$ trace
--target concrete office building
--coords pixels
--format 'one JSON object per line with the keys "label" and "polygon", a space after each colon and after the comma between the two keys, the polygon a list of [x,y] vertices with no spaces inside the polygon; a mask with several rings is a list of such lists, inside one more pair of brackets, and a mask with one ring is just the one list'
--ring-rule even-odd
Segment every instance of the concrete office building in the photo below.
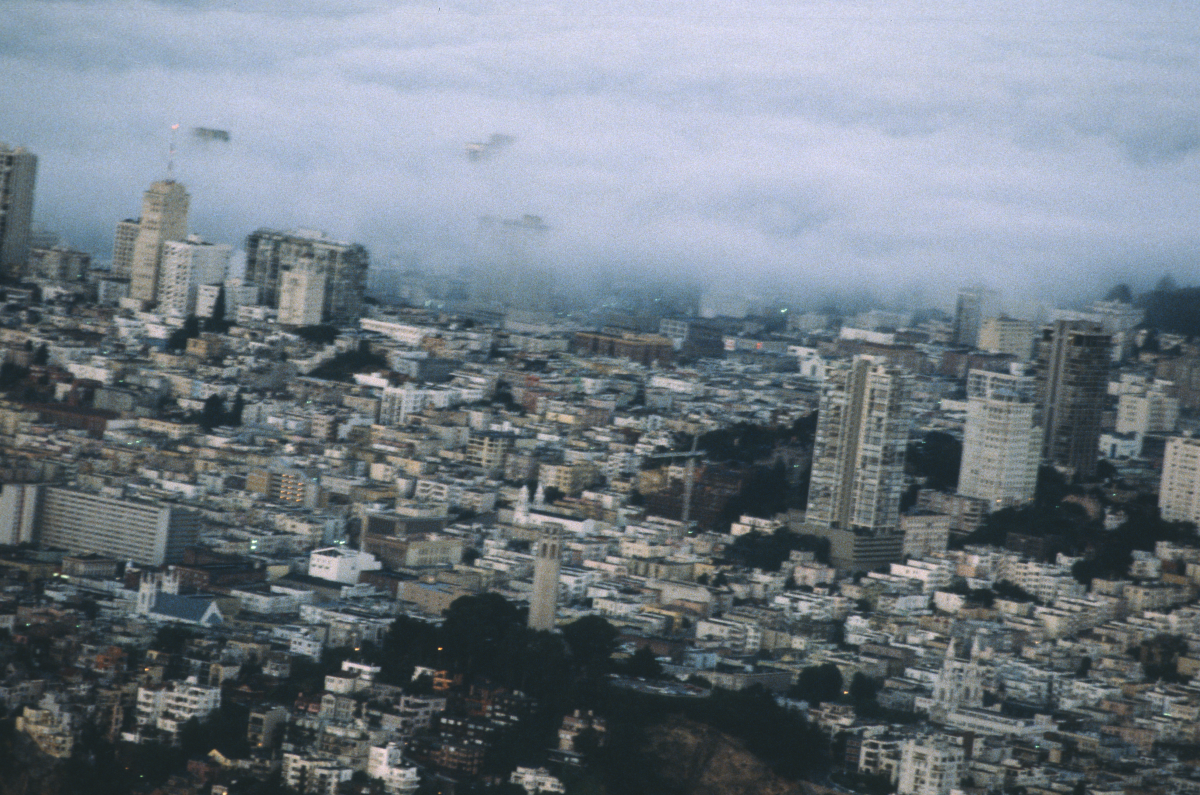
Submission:
{"label": "concrete office building", "polygon": [[1160,381],[1140,392],[1122,394],[1119,398],[1117,417],[1115,431],[1122,434],[1134,433],[1141,437],[1151,433],[1174,433],[1178,424],[1181,403],[1178,398],[1168,395]]}
{"label": "concrete office building", "polygon": [[543,527],[537,541],[533,586],[527,625],[534,630],[553,630],[555,626],[561,564],[563,532],[560,526],[551,524]]}
{"label": "concrete office building", "polygon": [[[807,531],[830,537],[835,567],[860,569],[897,559],[903,548],[903,534],[899,530],[899,504],[904,485],[904,459],[911,421],[908,404],[909,379],[903,372],[869,356],[858,356],[851,362],[835,362],[829,366],[819,405],[811,485],[806,517]],[[870,560],[857,558],[859,554],[870,554]]]}
{"label": "concrete office building", "polygon": [[1032,321],[1001,316],[982,319],[976,348],[991,353],[1011,355],[1022,361],[1030,358],[1036,331],[1035,325]]}
{"label": "concrete office building", "polygon": [[960,495],[986,500],[990,511],[1023,504],[1033,500],[1041,454],[1042,429],[1035,425],[1036,403],[1031,399],[1035,380],[1027,376],[972,371],[973,378],[969,378],[967,422],[965,426],[958,489]]}
{"label": "concrete office building", "polygon": [[280,277],[277,321],[282,325],[298,327],[321,324],[323,317],[323,310],[326,291],[326,275],[318,270],[307,269],[285,270]]}
{"label": "concrete office building", "polygon": [[115,231],[110,276],[117,278],[127,279],[131,277],[134,250],[140,226],[138,219],[126,219],[118,222]]}
{"label": "concrete office building", "polygon": [[176,317],[186,317],[196,313],[198,288],[202,285],[220,285],[226,278],[232,251],[230,245],[205,243],[197,235],[189,235],[186,241],[167,241],[163,242],[158,293],[159,312]]}
{"label": "concrete office building", "polygon": [[1101,421],[1106,402],[1108,369],[1110,361],[1111,338],[1096,322],[1061,320],[1044,328],[1037,346],[1036,364],[1039,387],[1040,420],[1044,431],[1041,457],[1079,478],[1087,479],[1093,475],[1097,461]]}
{"label": "concrete office building", "polygon": [[19,278],[24,276],[30,248],[31,227],[37,164],[37,157],[22,147],[11,148],[5,144],[0,144],[0,272],[7,278]]}
{"label": "concrete office building", "polygon": [[903,743],[898,771],[897,795],[946,795],[958,788],[965,764],[965,754],[962,746],[951,742],[947,736],[929,736],[907,740]]}
{"label": "concrete office building", "polygon": [[[331,240],[321,233],[309,230],[286,232],[260,229],[247,236],[245,283],[258,286],[263,303],[281,310],[279,322],[291,325],[308,325],[315,323],[345,324],[357,320],[361,314],[370,256],[362,245]],[[314,322],[318,306],[320,318]]]}
{"label": "concrete office building", "polygon": [[57,487],[45,487],[39,508],[37,526],[40,543],[45,546],[64,549],[72,553],[95,553],[116,559],[154,566],[181,561],[186,548],[197,543],[201,523],[198,514],[170,504],[115,497]]}
{"label": "concrete office building", "polygon": [[1165,450],[1159,496],[1159,503],[1162,519],[1170,521],[1185,521],[1200,524],[1200,438],[1186,437],[1177,437],[1168,439]]}
{"label": "concrete office building", "polygon": [[[130,297],[148,303],[157,302],[164,242],[184,240],[187,234],[187,220],[190,198],[183,186],[173,180],[155,181],[144,194],[142,212],[129,266],[131,283]],[[118,238],[123,233],[119,225]]]}
{"label": "concrete office building", "polygon": [[35,541],[36,531],[37,508],[40,501],[42,486],[34,484],[9,483],[0,485],[0,545],[14,545]]}

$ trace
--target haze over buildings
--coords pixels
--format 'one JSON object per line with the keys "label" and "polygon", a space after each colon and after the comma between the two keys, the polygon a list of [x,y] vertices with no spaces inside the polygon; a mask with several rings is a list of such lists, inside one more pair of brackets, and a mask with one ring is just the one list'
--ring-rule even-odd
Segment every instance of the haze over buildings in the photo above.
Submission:
{"label": "haze over buildings", "polygon": [[554,286],[635,273],[696,278],[708,287],[796,297],[876,293],[893,302],[949,306],[961,284],[982,284],[1016,298],[1055,301],[1122,280],[1144,288],[1168,271],[1184,284],[1194,280],[1200,210],[1195,106],[1179,101],[1198,81],[1195,51],[1200,9],[1180,2],[966,4],[954,12],[905,0],[864,8],[839,2],[730,4],[717,9],[681,2],[626,4],[620,14],[589,14],[573,4],[550,4],[539,15],[474,3],[388,5],[362,1],[332,14],[318,6],[262,0],[249,4],[46,3],[20,0],[5,4],[0,85],[4,140],[28,146],[41,157],[38,225],[72,232],[71,244],[107,258],[118,201],[164,175],[171,124],[229,131],[229,140],[179,136],[175,175],[198,198],[189,232],[236,247],[251,228],[322,228],[334,239],[362,242],[373,254],[376,287],[394,289],[388,275],[407,268],[452,276],[478,254],[479,218],[541,217],[548,228],[517,264]]}

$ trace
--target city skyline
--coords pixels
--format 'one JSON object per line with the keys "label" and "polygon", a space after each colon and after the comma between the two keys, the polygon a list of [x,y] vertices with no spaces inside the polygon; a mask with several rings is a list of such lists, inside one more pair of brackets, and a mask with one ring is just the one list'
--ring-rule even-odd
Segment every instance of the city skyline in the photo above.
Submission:
{"label": "city skyline", "polygon": [[[303,5],[198,3],[182,6],[12,3],[0,52],[1,138],[41,157],[35,221],[104,259],[117,221],[132,215],[145,184],[165,176],[171,124],[180,124],[174,173],[194,197],[192,232],[237,247],[254,228],[318,228],[369,247],[382,275],[392,266],[449,271],[477,256],[480,219],[540,216],[548,227],[528,257],[599,280],[612,273],[694,277],[712,287],[796,294],[865,289],[947,307],[965,283],[1002,288],[1015,298],[1100,293],[1119,280],[1143,289],[1168,272],[1183,284],[1195,282],[1197,198],[1196,110],[1177,101],[1196,82],[1196,14],[1173,4],[1052,6],[1031,2],[1003,11],[972,5],[951,15],[904,1],[871,8],[820,3],[796,7],[630,6],[606,15],[550,6],[535,14],[481,4],[388,6],[365,2],[333,15]],[[229,131],[229,140],[188,136],[191,126]],[[466,148],[500,134],[504,145]]]}

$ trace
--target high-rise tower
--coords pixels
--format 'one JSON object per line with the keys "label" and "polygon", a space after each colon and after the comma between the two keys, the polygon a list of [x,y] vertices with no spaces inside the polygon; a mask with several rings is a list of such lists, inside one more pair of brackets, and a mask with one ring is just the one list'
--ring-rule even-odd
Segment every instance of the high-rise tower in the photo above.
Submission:
{"label": "high-rise tower", "polygon": [[335,241],[318,232],[308,231],[282,232],[260,229],[247,236],[245,282],[259,287],[264,304],[280,308],[280,322],[292,325],[305,325],[322,322],[351,323],[361,315],[370,257],[362,245]]}
{"label": "high-rise tower", "polygon": [[806,524],[808,529],[831,539],[833,564],[841,568],[869,568],[899,557],[902,547],[902,534],[898,532],[899,505],[904,483],[904,460],[911,420],[908,408],[909,383],[905,373],[871,356],[858,356],[851,362],[837,362],[829,366],[819,406]]}
{"label": "high-rise tower", "polygon": [[110,276],[118,278],[129,279],[132,271],[133,256],[140,225],[138,219],[126,219],[118,223],[115,231]]}
{"label": "high-rise tower", "polygon": [[19,278],[23,276],[29,253],[37,157],[22,147],[11,148],[4,144],[0,144],[0,274],[8,278]]}
{"label": "high-rise tower", "polygon": [[138,231],[134,244],[130,266],[130,297],[149,303],[157,301],[163,249],[164,242],[184,240],[187,233],[187,218],[190,198],[183,186],[173,180],[155,181],[144,194],[142,213],[138,226]]}
{"label": "high-rise tower", "polygon": [[991,510],[1023,504],[1033,500],[1041,455],[1042,429],[1035,425],[1036,381],[1029,376],[972,370],[968,379],[968,409],[958,487],[958,494],[987,500]]}
{"label": "high-rise tower", "polygon": [[1044,430],[1042,452],[1043,458],[1081,478],[1092,477],[1097,462],[1101,420],[1106,401],[1108,368],[1111,360],[1111,338],[1097,322],[1079,320],[1061,320],[1044,328],[1037,346],[1036,362],[1039,381],[1039,406]]}
{"label": "high-rise tower", "polygon": [[1175,437],[1167,440],[1163,463],[1159,501],[1162,519],[1170,521],[1200,522],[1200,438],[1188,437]]}
{"label": "high-rise tower", "polygon": [[559,588],[562,544],[562,527],[552,524],[546,526],[541,530],[537,543],[533,584],[528,620],[528,626],[535,630],[553,630],[555,626],[556,612]]}

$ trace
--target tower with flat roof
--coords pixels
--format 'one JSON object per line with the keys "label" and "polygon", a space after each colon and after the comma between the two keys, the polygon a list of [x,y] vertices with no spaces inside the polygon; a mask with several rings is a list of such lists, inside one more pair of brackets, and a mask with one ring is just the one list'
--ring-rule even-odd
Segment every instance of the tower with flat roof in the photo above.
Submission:
{"label": "tower with flat roof", "polygon": [[22,147],[11,148],[5,144],[0,144],[0,271],[6,278],[15,279],[24,276],[29,252],[37,161],[37,157]]}
{"label": "tower with flat roof", "polygon": [[[130,260],[130,297],[152,304],[157,301],[164,245],[167,241],[183,241],[187,235],[187,221],[190,198],[186,190],[180,183],[169,179],[154,182],[144,194],[142,212]],[[118,236],[122,230],[118,226]]]}
{"label": "tower with flat roof", "polygon": [[527,625],[534,630],[553,630],[555,625],[559,586],[563,532],[561,526],[550,524],[542,529],[537,542],[533,586]]}

